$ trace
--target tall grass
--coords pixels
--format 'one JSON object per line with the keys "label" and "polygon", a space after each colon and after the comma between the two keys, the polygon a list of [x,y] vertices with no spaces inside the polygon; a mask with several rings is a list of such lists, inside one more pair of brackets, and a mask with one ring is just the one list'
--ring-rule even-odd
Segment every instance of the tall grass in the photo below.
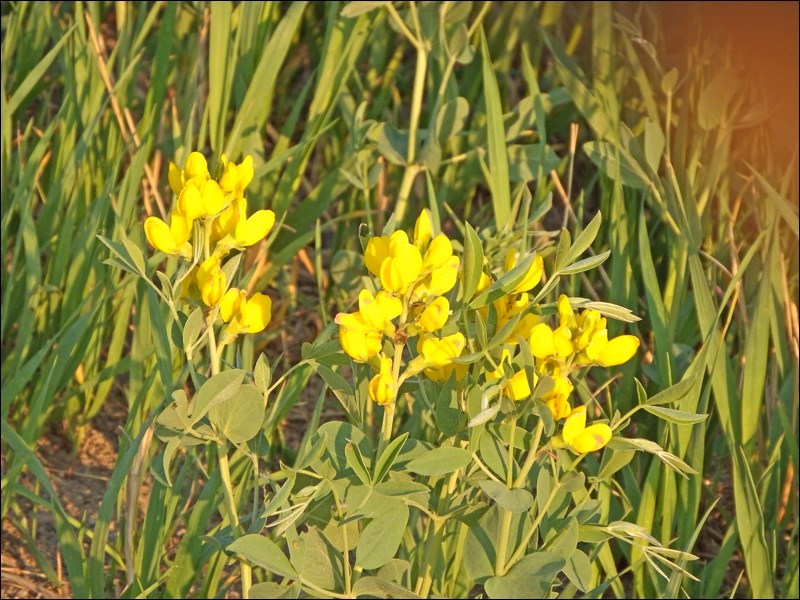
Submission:
{"label": "tall grass", "polygon": [[[598,209],[604,218],[593,253],[611,249],[611,259],[571,294],[607,299],[645,316],[637,330],[648,352],[612,386],[611,405],[623,413],[636,404],[636,377],[652,395],[683,379],[688,383],[671,408],[711,415],[696,426],[645,422],[639,436],[653,438],[701,474],[681,479],[654,458],[639,457],[617,471],[617,488],[604,490],[607,515],[628,515],[664,543],[705,558],[686,569],[699,579],[655,576],[640,551],[608,542],[595,557],[611,584],[594,595],[653,597],[797,596],[798,340],[798,163],[775,160],[752,117],[747,80],[723,68],[727,54],[695,44],[672,70],[664,66],[663,40],[649,13],[607,3],[448,3],[418,4],[419,28],[444,43],[430,46],[401,29],[409,4],[367,12],[343,3],[21,3],[2,6],[2,239],[6,259],[2,275],[2,513],[21,533],[55,584],[54,566],[36,549],[36,518],[19,508],[27,500],[52,512],[73,595],[220,596],[230,585],[222,543],[227,533],[211,520],[221,499],[213,470],[205,487],[196,485],[205,461],[186,462],[170,487],[152,478],[145,514],[137,512],[139,490],[157,451],[149,429],[157,409],[186,378],[169,352],[167,320],[144,282],[103,262],[110,256],[97,235],[143,248],[142,221],[146,214],[166,215],[172,200],[165,173],[169,159],[181,163],[192,149],[257,161],[250,205],[273,209],[284,224],[269,245],[245,257],[251,289],[281,289],[277,313],[287,320],[301,307],[318,306],[322,323],[345,302],[360,222],[379,232],[394,208],[404,225],[423,206],[444,223],[452,211],[478,224],[487,252],[500,252],[509,224],[529,215],[540,223],[530,242],[545,244],[548,230],[564,224],[576,235]],[[94,528],[88,529],[65,510],[35,449],[59,422],[77,449],[86,426],[111,400],[127,404],[119,455]],[[266,437],[277,457],[290,461],[295,454],[282,447],[281,420],[294,406],[312,371],[301,369],[290,375],[272,411]],[[244,369],[278,335],[277,327],[243,351]],[[302,257],[311,256],[316,286],[296,292]],[[319,418],[330,379],[319,394],[311,423]],[[232,469],[257,477],[242,459]],[[108,528],[125,523],[124,533],[111,539]],[[177,544],[171,556],[161,553],[164,543]],[[299,443],[301,456],[314,426]]]}

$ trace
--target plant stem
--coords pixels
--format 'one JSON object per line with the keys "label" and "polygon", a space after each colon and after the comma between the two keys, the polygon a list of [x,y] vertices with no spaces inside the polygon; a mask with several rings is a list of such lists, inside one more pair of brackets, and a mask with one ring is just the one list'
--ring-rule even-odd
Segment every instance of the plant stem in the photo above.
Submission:
{"label": "plant stem", "polygon": [[525,461],[514,483],[514,487],[522,487],[524,484],[528,474],[536,459],[539,445],[543,431],[543,422],[541,418],[539,418],[534,435],[534,439]]}
{"label": "plant stem", "polygon": [[[239,529],[239,520],[234,497],[229,465],[227,443],[219,440],[216,445],[221,478],[228,517],[234,531]],[[242,578],[242,598],[249,598],[249,593],[252,582],[252,573],[250,565],[244,558],[239,559]]]}

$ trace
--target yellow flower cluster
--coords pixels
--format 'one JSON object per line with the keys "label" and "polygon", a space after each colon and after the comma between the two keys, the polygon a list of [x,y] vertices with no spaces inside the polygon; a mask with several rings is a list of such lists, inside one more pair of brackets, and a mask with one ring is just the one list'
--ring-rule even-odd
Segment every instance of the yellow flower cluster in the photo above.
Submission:
{"label": "yellow flower cluster", "polygon": [[252,157],[248,156],[239,164],[228,161],[225,155],[221,157],[215,178],[211,176],[205,156],[198,152],[191,152],[183,169],[171,162],[169,166],[169,184],[177,200],[167,223],[155,216],[148,217],[144,224],[145,235],[151,246],[167,254],[178,256],[189,262],[196,261],[189,276],[184,281],[184,292],[196,287],[203,304],[208,307],[219,307],[223,321],[227,323],[226,333],[232,337],[241,333],[257,333],[266,327],[270,320],[271,301],[268,296],[257,293],[248,299],[244,290],[228,287],[221,260],[232,250],[252,246],[266,237],[274,225],[276,215],[270,210],[259,210],[248,217],[246,200],[244,193],[254,174]]}
{"label": "yellow flower cluster", "polygon": [[[639,339],[632,335],[624,335],[609,340],[606,320],[597,310],[587,309],[578,314],[574,312],[567,296],[562,295],[558,302],[559,326],[553,329],[536,314],[525,312],[529,305],[528,293],[543,277],[543,262],[537,255],[521,282],[508,294],[494,301],[493,308],[497,314],[497,330],[517,315],[523,314],[505,341],[507,348],[503,350],[499,365],[485,376],[488,382],[506,377],[503,393],[514,401],[520,401],[530,397],[532,392],[528,376],[524,370],[506,372],[512,366],[512,354],[507,347],[517,345],[520,337],[528,340],[535,363],[532,383],[535,387],[540,377],[547,376],[552,380],[552,387],[540,398],[548,407],[556,420],[567,419],[560,439],[565,445],[581,453],[602,448],[611,439],[611,429],[605,424],[597,424],[586,427],[585,407],[572,408],[569,400],[574,388],[569,375],[577,369],[594,365],[609,367],[622,364],[634,356],[639,346]],[[512,250],[506,257],[505,268],[507,272],[514,267],[516,257]],[[491,279],[484,273],[477,289],[482,290],[491,286]],[[485,319],[488,310],[487,306],[482,313]]]}
{"label": "yellow flower cluster", "polygon": [[[453,253],[452,242],[443,234],[434,235],[428,210],[421,213],[415,223],[413,242],[402,229],[387,236],[377,236],[370,239],[363,255],[368,271],[379,280],[381,289],[374,295],[367,289],[360,291],[357,311],[353,313],[339,313],[336,318],[339,329],[339,340],[344,351],[356,361],[370,363],[377,372],[368,385],[371,400],[383,405],[394,402],[400,380],[423,371],[431,379],[444,380],[457,368],[451,360],[461,355],[466,345],[464,334],[456,333],[442,338],[433,335],[444,327],[450,314],[449,301],[444,295],[454,287],[458,276],[460,261]],[[411,360],[401,377],[402,349],[411,336],[418,336],[416,347],[417,357]],[[394,346],[395,355],[390,359],[383,351],[385,338]]]}

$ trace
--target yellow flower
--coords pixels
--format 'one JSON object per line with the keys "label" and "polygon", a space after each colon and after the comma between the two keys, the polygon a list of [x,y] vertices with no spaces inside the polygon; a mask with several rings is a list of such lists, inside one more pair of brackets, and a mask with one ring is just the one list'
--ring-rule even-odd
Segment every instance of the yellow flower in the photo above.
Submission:
{"label": "yellow flower", "polygon": [[542,397],[542,401],[546,404],[551,411],[555,420],[566,418],[571,414],[572,410],[571,406],[568,401],[574,387],[569,379],[556,373],[552,376],[554,385],[552,389]]}
{"label": "yellow flower", "polygon": [[384,332],[388,335],[393,335],[395,329],[391,321],[402,313],[402,302],[397,298],[383,291],[379,291],[375,298],[368,290],[364,289],[359,293],[359,312],[362,318],[367,325],[371,326],[374,330]]}
{"label": "yellow flower", "polygon": [[410,361],[406,369],[406,376],[410,376],[424,370],[426,376],[435,381],[446,381],[454,371],[459,379],[466,373],[468,367],[451,361],[461,355],[466,346],[466,340],[462,333],[458,332],[440,339],[430,336],[420,335],[417,344],[418,356]]}
{"label": "yellow flower", "polygon": [[195,275],[198,288],[199,288],[202,300],[206,306],[215,306],[221,299],[225,290],[225,284],[226,284],[224,272],[220,269],[220,262],[217,257],[211,256],[200,264]]}
{"label": "yellow flower", "polygon": [[389,256],[384,259],[380,267],[380,281],[385,290],[404,295],[409,286],[416,281],[419,277],[422,266],[422,259],[419,249],[408,241],[407,233],[397,230],[389,239]]}
{"label": "yellow flower", "polygon": [[595,451],[604,447],[610,440],[612,436],[612,430],[607,424],[601,423],[591,425],[586,428],[586,406],[579,406],[574,409],[565,422],[562,431],[561,439],[565,445],[575,452],[581,454]]}
{"label": "yellow flower", "polygon": [[223,211],[230,204],[225,201],[224,194],[215,180],[205,180],[198,184],[193,181],[188,183],[180,193],[177,206],[179,211],[191,220],[212,217]]}
{"label": "yellow flower", "polygon": [[234,200],[232,204],[220,213],[213,225],[212,232],[212,240],[218,240],[217,253],[224,254],[232,248],[242,249],[256,244],[268,235],[275,223],[275,215],[273,211],[265,209],[257,211],[247,218],[247,201],[244,197]]}
{"label": "yellow flower", "polygon": [[[532,289],[540,282],[543,275],[543,260],[541,256],[536,255],[532,263],[521,282],[513,289],[511,293],[517,293],[526,292]],[[510,271],[516,264],[516,253],[513,249],[508,251],[505,258],[505,268],[506,272]]]}
{"label": "yellow flower", "polygon": [[219,178],[219,185],[222,191],[226,194],[232,194],[235,199],[243,198],[246,186],[252,181],[254,175],[253,160],[252,156],[247,155],[239,165],[229,162],[224,154],[220,157],[221,169],[221,174]]}
{"label": "yellow flower", "polygon": [[381,267],[384,260],[389,257],[389,246],[388,237],[384,236],[370,238],[368,242],[364,254],[365,263],[369,271],[376,276],[380,277]]}
{"label": "yellow flower", "polygon": [[223,296],[220,303],[220,313],[224,321],[229,324],[225,330],[228,335],[235,336],[241,333],[258,333],[264,330],[271,320],[271,298],[261,293],[254,294],[251,298],[247,298],[247,294],[243,289],[231,288]]}
{"label": "yellow flower", "polygon": [[633,335],[622,335],[608,340],[608,332],[604,329],[593,337],[586,349],[586,355],[592,361],[602,366],[607,367],[620,365],[631,359],[636,353],[640,344],[639,339]]}
{"label": "yellow flower", "polygon": [[433,232],[433,228],[428,209],[423,209],[415,222],[414,231],[414,244],[422,251],[430,242]]}
{"label": "yellow flower", "polygon": [[150,216],[145,220],[144,229],[148,242],[157,249],[168,254],[179,255],[187,259],[192,259],[192,247],[188,241],[190,237],[192,224],[186,217],[177,211],[172,211],[170,218],[170,224],[168,225],[158,217]]}
{"label": "yellow flower", "polygon": [[204,156],[198,152],[193,152],[189,154],[183,170],[174,163],[170,161],[168,175],[170,186],[175,195],[179,195],[185,186],[190,182],[194,182],[199,185],[209,178],[209,174],[207,162]]}
{"label": "yellow flower", "polygon": [[431,240],[424,255],[423,268],[428,269],[435,269],[443,266],[449,261],[453,254],[453,248],[452,243],[445,234],[439,234]]}
{"label": "yellow flower", "polygon": [[532,329],[530,337],[530,346],[533,356],[540,359],[548,358],[556,354],[556,349],[554,339],[554,333],[546,323],[539,323]]}
{"label": "yellow flower", "polygon": [[371,379],[368,387],[368,391],[370,399],[380,405],[386,405],[392,403],[396,396],[396,386],[393,378],[391,374],[392,361],[387,357],[381,355],[380,360],[381,364],[380,368],[380,372]]}
{"label": "yellow flower", "polygon": [[[525,370],[520,370],[512,375],[508,380],[503,390],[505,395],[516,401],[523,400],[531,395],[531,390]],[[505,375],[505,362],[511,363],[511,355],[508,349],[504,349],[501,355],[501,359],[497,369],[486,374],[487,381],[491,381],[499,378]],[[537,380],[536,374],[534,372],[534,385]]]}
{"label": "yellow flower", "polygon": [[376,329],[366,321],[360,312],[354,313],[340,313],[336,315],[335,321],[339,326],[339,339],[343,350],[357,362],[366,362],[371,358],[378,355],[382,347],[382,332]]}
{"label": "yellow flower", "polygon": [[446,324],[450,311],[449,301],[441,295],[425,307],[416,320],[416,324],[419,329],[427,334],[442,328]]}

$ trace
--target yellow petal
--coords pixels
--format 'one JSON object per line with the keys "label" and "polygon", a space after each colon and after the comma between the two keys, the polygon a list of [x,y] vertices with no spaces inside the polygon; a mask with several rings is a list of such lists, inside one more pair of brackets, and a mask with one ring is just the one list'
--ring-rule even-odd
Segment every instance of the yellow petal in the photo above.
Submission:
{"label": "yellow petal", "polygon": [[260,241],[266,237],[273,227],[275,220],[274,212],[270,210],[259,210],[248,218],[243,223],[241,220],[237,223],[235,236],[238,244],[244,247],[250,246]]}
{"label": "yellow petal", "polygon": [[431,239],[433,230],[431,221],[428,209],[423,209],[415,222],[414,231],[414,242],[417,247],[421,249],[426,247],[429,243]]}
{"label": "yellow petal", "polygon": [[526,372],[523,370],[514,374],[509,381],[505,389],[506,394],[512,398],[512,400],[517,401],[523,400],[531,395],[531,391]]}
{"label": "yellow petal", "polygon": [[442,266],[433,270],[427,283],[429,292],[434,295],[441,295],[448,292],[454,287],[457,280],[460,262],[458,257],[452,255],[449,260]]}
{"label": "yellow petal", "polygon": [[176,196],[180,194],[183,187],[183,174],[181,169],[173,162],[169,162],[168,176],[170,187],[173,192]]}
{"label": "yellow petal", "polygon": [[425,254],[423,267],[434,269],[445,265],[453,254],[453,249],[451,241],[444,234],[440,234],[432,239]]}
{"label": "yellow petal", "polygon": [[590,425],[575,437],[569,445],[575,451],[580,454],[596,451],[604,447],[610,440],[612,436],[612,431],[608,425],[603,423]]}
{"label": "yellow petal", "polygon": [[203,201],[201,192],[194,184],[188,184],[182,190],[178,199],[177,207],[179,211],[186,216],[186,218],[192,221],[203,216]]}
{"label": "yellow petal", "polygon": [[541,256],[537,255],[534,259],[525,276],[521,282],[514,288],[513,293],[527,292],[540,283],[543,274],[543,260]]}
{"label": "yellow petal", "polygon": [[157,217],[151,216],[145,220],[144,227],[146,237],[148,241],[152,246],[161,251],[170,254],[179,254],[180,248],[176,243],[174,239],[169,225]]}
{"label": "yellow petal", "polygon": [[393,378],[389,375],[381,373],[373,377],[369,383],[368,390],[370,399],[380,405],[387,405],[394,401],[396,392]]}
{"label": "yellow petal", "polygon": [[403,304],[400,299],[390,294],[380,290],[376,296],[376,300],[382,312],[387,320],[393,319],[401,315],[403,308]]}
{"label": "yellow petal", "polygon": [[606,367],[620,365],[631,359],[636,353],[640,344],[638,337],[631,335],[622,335],[608,341],[608,342],[601,352],[598,360],[599,364]]}
{"label": "yellow petal", "polygon": [[223,296],[220,302],[220,314],[224,322],[230,322],[235,315],[239,313],[239,307],[245,296],[245,291],[235,288],[230,288]]}
{"label": "yellow petal", "polygon": [[224,195],[216,181],[212,180],[208,180],[203,187],[202,198],[203,211],[205,216],[214,216],[221,212],[226,206]]}
{"label": "yellow petal", "polygon": [[553,332],[546,323],[541,323],[532,328],[530,340],[530,346],[533,356],[540,359],[549,357],[556,354],[556,350]]}
{"label": "yellow petal", "polygon": [[260,293],[256,293],[250,298],[246,300],[240,310],[241,314],[240,318],[243,326],[243,330],[248,333],[257,333],[265,329],[271,319],[271,308],[272,302],[270,297]]}
{"label": "yellow petal", "polygon": [[585,430],[586,418],[586,406],[579,406],[574,408],[564,424],[562,431],[562,439],[570,446],[577,436]]}
{"label": "yellow petal", "polygon": [[191,153],[187,159],[184,169],[184,175],[186,179],[197,177],[208,177],[209,175],[207,162],[204,156],[200,153],[195,151]]}
{"label": "yellow petal", "polygon": [[369,271],[376,276],[380,276],[382,262],[389,257],[389,249],[388,238],[384,237],[373,237],[368,241],[364,256],[365,263]]}
{"label": "yellow petal", "polygon": [[557,305],[560,322],[561,327],[570,327],[574,322],[574,312],[567,296],[562,294],[559,298]]}
{"label": "yellow petal", "polygon": [[417,320],[418,327],[424,332],[429,333],[442,328],[446,323],[449,316],[450,308],[447,298],[440,296],[428,305],[422,312]]}
{"label": "yellow petal", "polygon": [[235,192],[239,183],[239,175],[238,170],[235,164],[228,162],[223,168],[221,176],[219,178],[219,186],[224,193],[231,193]]}
{"label": "yellow petal", "polygon": [[359,306],[359,312],[366,323],[372,328],[378,330],[382,330],[387,319],[383,313],[380,306],[370,292],[366,289],[362,289],[359,294],[358,302]]}

